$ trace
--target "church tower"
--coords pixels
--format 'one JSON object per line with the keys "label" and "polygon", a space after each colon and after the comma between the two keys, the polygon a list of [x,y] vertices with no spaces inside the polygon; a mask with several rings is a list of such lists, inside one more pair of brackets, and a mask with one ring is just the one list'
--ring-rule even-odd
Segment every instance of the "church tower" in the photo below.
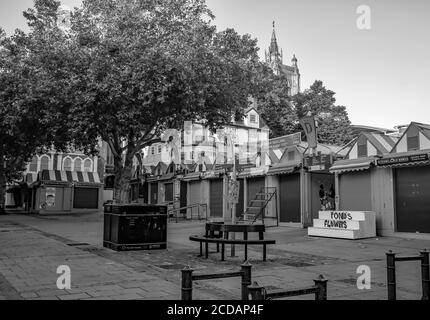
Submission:
{"label": "church tower", "polygon": [[272,69],[275,74],[279,76],[281,75],[286,77],[288,84],[288,91],[290,95],[294,95],[300,92],[300,74],[298,66],[298,60],[294,54],[290,66],[283,64],[283,52],[279,47],[277,41],[275,26],[275,22],[273,22],[273,29],[272,33],[271,42],[268,51],[265,51],[265,58],[266,62]]}

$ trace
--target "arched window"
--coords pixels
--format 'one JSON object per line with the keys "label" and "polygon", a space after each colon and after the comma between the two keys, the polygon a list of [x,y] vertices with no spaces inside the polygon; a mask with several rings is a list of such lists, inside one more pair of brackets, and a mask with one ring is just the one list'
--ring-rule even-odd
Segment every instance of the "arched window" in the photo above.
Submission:
{"label": "arched window", "polygon": [[91,172],[92,170],[92,161],[90,159],[86,159],[84,162],[84,171],[87,172]]}
{"label": "arched window", "polygon": [[82,162],[81,158],[76,158],[74,161],[74,171],[82,171]]}
{"label": "arched window", "polygon": [[41,159],[40,169],[41,171],[44,170],[49,170],[49,162],[50,160],[48,156],[42,156]]}
{"label": "arched window", "polygon": [[71,158],[68,157],[64,159],[63,166],[63,170],[66,171],[72,171],[72,162]]}
{"label": "arched window", "polygon": [[32,160],[29,166],[29,171],[33,172],[37,172],[38,170],[37,166],[38,164],[38,159],[35,155],[32,159]]}

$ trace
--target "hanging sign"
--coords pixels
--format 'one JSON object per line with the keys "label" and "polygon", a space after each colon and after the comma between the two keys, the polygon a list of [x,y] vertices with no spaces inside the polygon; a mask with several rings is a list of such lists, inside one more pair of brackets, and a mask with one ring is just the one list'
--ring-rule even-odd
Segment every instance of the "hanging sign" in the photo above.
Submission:
{"label": "hanging sign", "polygon": [[316,148],[317,146],[317,138],[316,125],[315,118],[312,116],[307,116],[300,119],[300,123],[304,130],[306,135],[309,148]]}

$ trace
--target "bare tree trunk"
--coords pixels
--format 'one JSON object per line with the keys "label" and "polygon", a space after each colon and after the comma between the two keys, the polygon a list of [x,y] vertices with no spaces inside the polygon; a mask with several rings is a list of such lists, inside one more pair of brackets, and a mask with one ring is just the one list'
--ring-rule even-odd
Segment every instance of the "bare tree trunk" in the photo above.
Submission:
{"label": "bare tree trunk", "polygon": [[114,196],[114,202],[122,204],[126,204],[130,202],[130,194],[132,173],[133,157],[127,154],[125,164],[120,156],[114,160],[115,169]]}

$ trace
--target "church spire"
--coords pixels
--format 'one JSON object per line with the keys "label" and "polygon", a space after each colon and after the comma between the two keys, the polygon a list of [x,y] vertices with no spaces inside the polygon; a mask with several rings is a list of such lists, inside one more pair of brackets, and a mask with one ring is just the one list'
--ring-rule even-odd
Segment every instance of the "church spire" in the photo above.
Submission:
{"label": "church spire", "polygon": [[269,49],[269,52],[270,56],[274,56],[272,55],[278,56],[279,54],[279,48],[277,42],[275,27],[275,21],[273,21],[273,28],[271,42]]}

